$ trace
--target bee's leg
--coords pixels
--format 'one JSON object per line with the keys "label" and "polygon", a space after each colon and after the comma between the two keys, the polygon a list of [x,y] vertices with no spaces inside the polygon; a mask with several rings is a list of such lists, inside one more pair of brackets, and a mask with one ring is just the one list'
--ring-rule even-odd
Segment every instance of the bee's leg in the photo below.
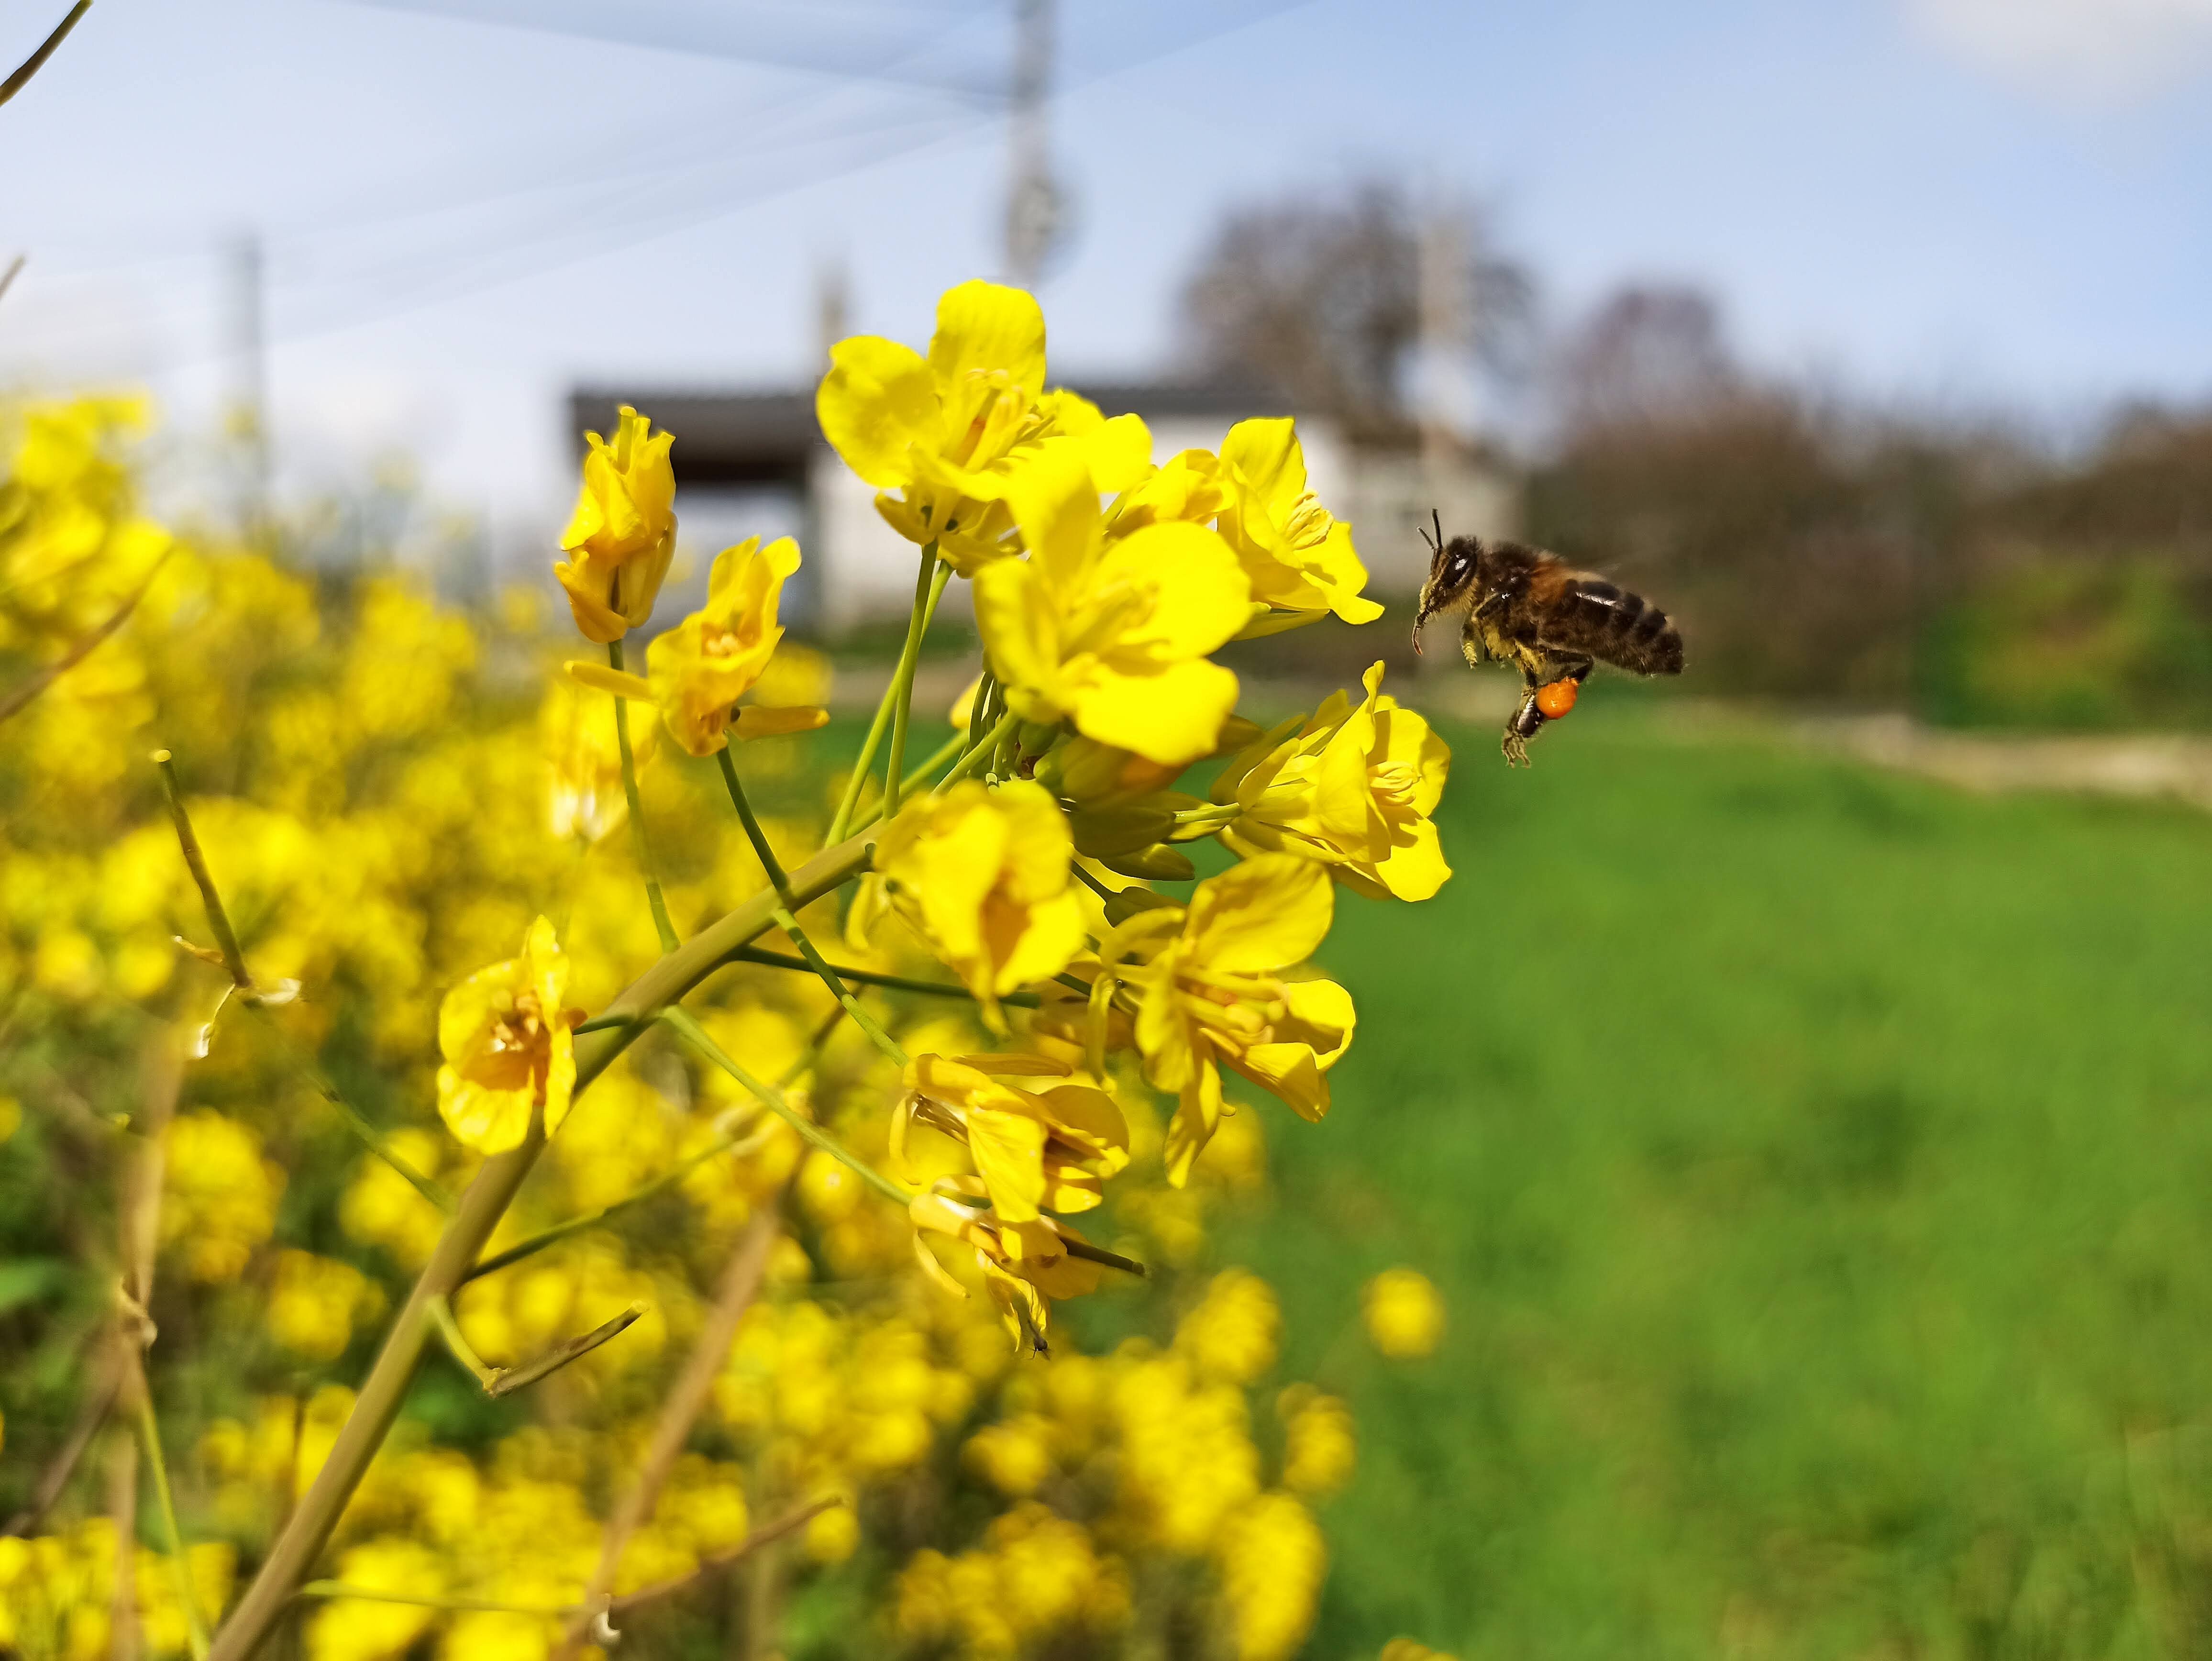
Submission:
{"label": "bee's leg", "polygon": [[1595,669],[1595,660],[1586,655],[1554,659],[1553,666],[1557,672],[1550,677],[1553,680],[1571,679],[1579,686]]}
{"label": "bee's leg", "polygon": [[1462,639],[1463,655],[1470,666],[1479,667],[1489,660],[1491,656],[1484,633],[1478,620],[1480,609],[1468,616],[1463,624]]}
{"label": "bee's leg", "polygon": [[1546,678],[1547,660],[1534,647],[1515,642],[1513,654],[1523,682],[1523,697],[1513,716],[1505,724],[1500,748],[1510,765],[1527,766],[1531,764],[1527,751],[1527,741],[1534,737],[1547,719],[1537,704],[1535,694]]}

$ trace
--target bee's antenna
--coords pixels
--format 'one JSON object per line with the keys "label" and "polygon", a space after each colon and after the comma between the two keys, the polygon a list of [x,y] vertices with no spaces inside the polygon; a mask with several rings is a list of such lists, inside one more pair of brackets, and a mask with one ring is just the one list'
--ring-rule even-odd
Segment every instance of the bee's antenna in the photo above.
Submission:
{"label": "bee's antenna", "polygon": [[1439,511],[1432,507],[1432,520],[1435,526],[1435,532],[1432,538],[1429,530],[1423,528],[1419,532],[1431,549],[1432,556],[1441,551],[1443,541]]}

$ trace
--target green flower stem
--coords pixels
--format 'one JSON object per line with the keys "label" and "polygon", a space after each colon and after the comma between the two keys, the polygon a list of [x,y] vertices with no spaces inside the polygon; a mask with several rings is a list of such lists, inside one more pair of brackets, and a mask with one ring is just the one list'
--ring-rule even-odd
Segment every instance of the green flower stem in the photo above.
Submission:
{"label": "green flower stem", "polygon": [[[544,1147],[543,1130],[534,1129],[519,1147],[487,1158],[464,1193],[407,1302],[397,1317],[323,1467],[275,1540],[260,1570],[211,1644],[208,1661],[248,1661],[266,1640],[328,1542],[347,1504],[398,1415],[434,1329],[426,1311],[429,1299],[449,1296],[479,1256]],[[684,996],[733,953],[773,926],[775,896],[765,892],[752,897],[660,958],[614,1001],[606,1013],[619,1019],[576,1044],[576,1091],[584,1089],[629,1048],[653,1013]],[[791,875],[792,891],[804,904],[832,891],[866,870],[872,852],[868,838],[856,837],[831,846]]]}
{"label": "green flower stem", "polygon": [[1244,811],[1241,804],[1232,803],[1208,805],[1179,811],[1173,815],[1173,826],[1169,841],[1195,840],[1212,834],[1243,816]]}
{"label": "green flower stem", "polygon": [[1149,1277],[1148,1267],[1144,1263],[1088,1243],[1061,1235],[1059,1241],[1067,1256],[1110,1267],[1141,1278]]}
{"label": "green flower stem", "polygon": [[896,814],[902,778],[903,757],[910,717],[913,686],[921,642],[951,569],[937,561],[935,542],[925,546],[917,578],[916,592],[906,642],[891,690],[895,701],[882,817],[886,823]]}
{"label": "green flower stem", "polygon": [[[204,909],[234,987],[244,995],[242,1001],[266,1014],[244,959],[219,891],[210,872],[183,802],[170,752],[162,749],[153,758],[161,776],[167,804],[186,864],[202,895]],[[368,1147],[441,1211],[452,1212],[453,1198],[402,1158],[368,1120],[340,1096],[334,1086],[272,1020],[270,1029],[298,1068],[314,1082],[318,1090]]]}
{"label": "green flower stem", "polygon": [[[463,1284],[504,1268],[575,1234],[605,1224],[617,1214],[675,1186],[697,1167],[738,1146],[755,1133],[750,1123],[726,1135],[659,1177],[600,1209],[557,1224],[478,1262],[463,1276]],[[779,1086],[787,1088],[816,1064],[830,1035],[845,1013],[842,1009],[833,1012],[779,1080]],[[787,958],[781,960],[804,970],[803,962]]]}
{"label": "green flower stem", "polygon": [[168,808],[185,862],[200,891],[209,922],[233,984],[242,992],[251,993],[256,990],[234,933],[188,816],[173,767],[171,752],[165,749],[155,751],[152,758],[161,775]]}
{"label": "green flower stem", "polygon": [[[627,727],[627,699],[615,697],[616,723],[621,771],[630,824],[635,855],[641,874],[657,934],[664,952],[673,952],[679,944],[654,867],[642,814],[633,751]],[[607,644],[610,666],[618,672],[624,669],[624,649],[619,636]]]}
{"label": "green flower stem", "polygon": [[311,1080],[319,1093],[334,1108],[343,1121],[364,1145],[438,1209],[450,1215],[455,1204],[453,1196],[404,1158],[366,1116],[344,1098],[300,1046],[295,1044],[264,1007],[256,1005],[257,1010],[269,1020],[269,1030],[295,1069]]}
{"label": "green flower stem", "polygon": [[[858,983],[936,996],[971,1000],[974,995],[963,985],[914,979],[835,964],[830,967],[842,979]],[[750,946],[732,954],[733,960],[806,972],[814,972],[805,959]],[[1024,1007],[1039,1007],[1042,1001],[1036,994],[1002,995],[999,1002]]]}
{"label": "green flower stem", "polygon": [[[825,837],[825,845],[834,845],[849,833],[861,794],[872,775],[873,764],[896,706],[899,677],[896,671],[879,701],[878,709],[855,762],[843,796]],[[929,575],[934,558],[933,543],[924,550],[922,571],[931,586],[926,605],[919,602],[909,623],[908,637],[918,644],[915,620],[919,618],[921,632],[926,630],[951,569],[942,567],[933,577]],[[900,664],[905,666],[907,653],[902,647]]]}
{"label": "green flower stem", "polygon": [[935,788],[935,793],[940,793],[970,776],[991,757],[1000,745],[1019,724],[1020,717],[1010,709],[983,737],[981,741],[967,751]]}
{"label": "green flower stem", "polygon": [[137,1384],[138,1431],[151,1472],[159,1512],[169,1550],[177,1590],[185,1616],[189,1649],[195,1661],[204,1661],[209,1652],[209,1643],[195,1595],[189,1565],[178,1522],[161,1441],[157,1420],[141,1366]]}
{"label": "green flower stem", "polygon": [[762,826],[750,807],[727,745],[717,753],[722,776],[734,806],[759,861],[782,904],[774,915],[775,922],[796,946],[807,967],[817,975],[876,1047],[903,1068],[908,1059],[904,1051],[860,1005],[834,970],[818,952],[794,916],[796,908],[787,876],[772,849]]}
{"label": "green flower stem", "polygon": [[727,743],[715,756],[728,793],[753,849],[770,884],[787,910],[792,904],[787,876],[774,852],[763,829],[751,808],[735,767],[731,747]]}
{"label": "green flower stem", "polygon": [[441,1294],[428,1300],[426,1312],[452,1356],[489,1392],[499,1372],[478,1356],[460,1329],[449,1298]]}
{"label": "green flower stem", "polygon": [[1103,900],[1109,902],[1117,897],[1116,893],[1082,868],[1079,864],[1071,862],[1069,873],[1076,878]]}
{"label": "green flower stem", "polygon": [[477,1381],[488,1397],[497,1399],[526,1387],[611,1340],[633,1324],[646,1311],[646,1305],[635,1302],[617,1316],[584,1335],[564,1342],[532,1360],[510,1369],[495,1366],[483,1360],[463,1334],[448,1296],[430,1299],[426,1313],[453,1355]]}
{"label": "green flower stem", "polygon": [[496,1369],[496,1375],[485,1387],[487,1396],[496,1399],[526,1388],[599,1348],[626,1330],[647,1311],[645,1303],[632,1303],[625,1310],[586,1334],[563,1342],[534,1360],[511,1369]]}
{"label": "green flower stem", "polygon": [[869,731],[857,757],[844,794],[826,835],[825,844],[833,845],[848,833],[862,792],[872,774],[873,762],[890,720],[892,709],[891,688],[887,686]]}
{"label": "green flower stem", "polygon": [[[968,742],[964,736],[957,735],[908,774],[902,788],[902,800],[910,796],[934,773],[962,753]],[[882,803],[878,803],[866,812],[853,828],[856,830],[865,830],[880,822]],[[940,780],[938,788],[956,780]]]}
{"label": "green flower stem", "polygon": [[661,1009],[659,1019],[792,1126],[804,1140],[848,1167],[883,1195],[903,1208],[915,1196],[868,1165],[818,1125],[790,1107],[781,1089],[757,1080],[723,1051],[687,1012],[673,1007]]}
{"label": "green flower stem", "polygon": [[930,757],[908,773],[902,787],[902,797],[910,795],[934,773],[960,755],[968,742],[963,735],[957,734]]}
{"label": "green flower stem", "polygon": [[555,1225],[479,1262],[462,1277],[463,1284],[503,1269],[574,1235],[606,1224],[620,1214],[678,1184],[693,1170],[734,1147],[750,1132],[724,1135],[655,1178],[600,1209]]}
{"label": "green flower stem", "polygon": [[450,1215],[454,1208],[454,1198],[441,1185],[421,1172],[393,1148],[381,1133],[319,1075],[313,1075],[319,1092],[337,1111],[343,1121],[367,1147],[439,1210]]}

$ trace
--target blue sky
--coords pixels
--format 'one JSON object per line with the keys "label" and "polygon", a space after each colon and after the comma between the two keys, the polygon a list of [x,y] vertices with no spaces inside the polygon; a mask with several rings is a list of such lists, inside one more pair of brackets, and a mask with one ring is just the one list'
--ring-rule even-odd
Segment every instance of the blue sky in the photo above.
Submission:
{"label": "blue sky", "polygon": [[[1173,293],[1221,205],[1375,169],[1476,195],[1540,279],[1547,317],[1565,322],[1620,280],[1659,276],[1710,284],[1753,360],[1889,398],[2075,419],[2124,393],[2212,398],[2212,0],[1567,1],[1540,5],[1066,0],[1068,60],[1092,76],[1056,101],[1054,144],[1080,204],[1080,238],[1044,291],[1056,364],[1071,373],[1143,371],[1170,362]],[[1004,130],[973,101],[677,52],[333,0],[100,0],[45,73],[0,114],[9,180],[0,246],[32,262],[0,309],[0,384],[146,383],[179,434],[203,429],[225,382],[218,246],[246,226],[267,238],[275,405],[286,479],[300,489],[356,472],[378,451],[411,450],[441,496],[507,524],[537,524],[567,505],[558,396],[577,377],[710,382],[797,378],[814,357],[813,277],[826,260],[848,267],[856,326],[920,340],[940,288],[995,267]],[[697,44],[731,25],[708,0],[528,0],[542,11]],[[1002,62],[1004,32],[990,17],[948,34],[938,64],[988,80]],[[61,12],[60,0],[0,0],[0,57],[25,53]]]}

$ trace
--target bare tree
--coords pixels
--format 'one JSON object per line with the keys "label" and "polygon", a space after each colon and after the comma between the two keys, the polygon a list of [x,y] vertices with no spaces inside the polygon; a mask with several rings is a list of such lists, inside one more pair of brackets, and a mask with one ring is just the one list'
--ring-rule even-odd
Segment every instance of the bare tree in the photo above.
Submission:
{"label": "bare tree", "polygon": [[1670,422],[1710,413],[1745,393],[1747,385],[1725,340],[1719,307],[1711,295],[1686,285],[1650,284],[1623,287],[1601,303],[1566,342],[1559,357],[1559,389],[1569,432]]}
{"label": "bare tree", "polygon": [[[1408,362],[1422,334],[1424,210],[1395,180],[1370,176],[1327,195],[1306,193],[1234,208],[1224,216],[1182,292],[1182,325],[1191,358],[1201,374],[1265,386],[1300,408],[1334,414],[1360,431],[1403,432],[1413,425],[1407,385]],[[1464,262],[1455,279],[1465,285],[1462,313],[1472,319],[1471,345],[1495,364],[1513,356],[1527,332],[1532,284],[1522,267],[1492,252],[1480,215],[1455,205],[1454,215],[1468,228]]]}

